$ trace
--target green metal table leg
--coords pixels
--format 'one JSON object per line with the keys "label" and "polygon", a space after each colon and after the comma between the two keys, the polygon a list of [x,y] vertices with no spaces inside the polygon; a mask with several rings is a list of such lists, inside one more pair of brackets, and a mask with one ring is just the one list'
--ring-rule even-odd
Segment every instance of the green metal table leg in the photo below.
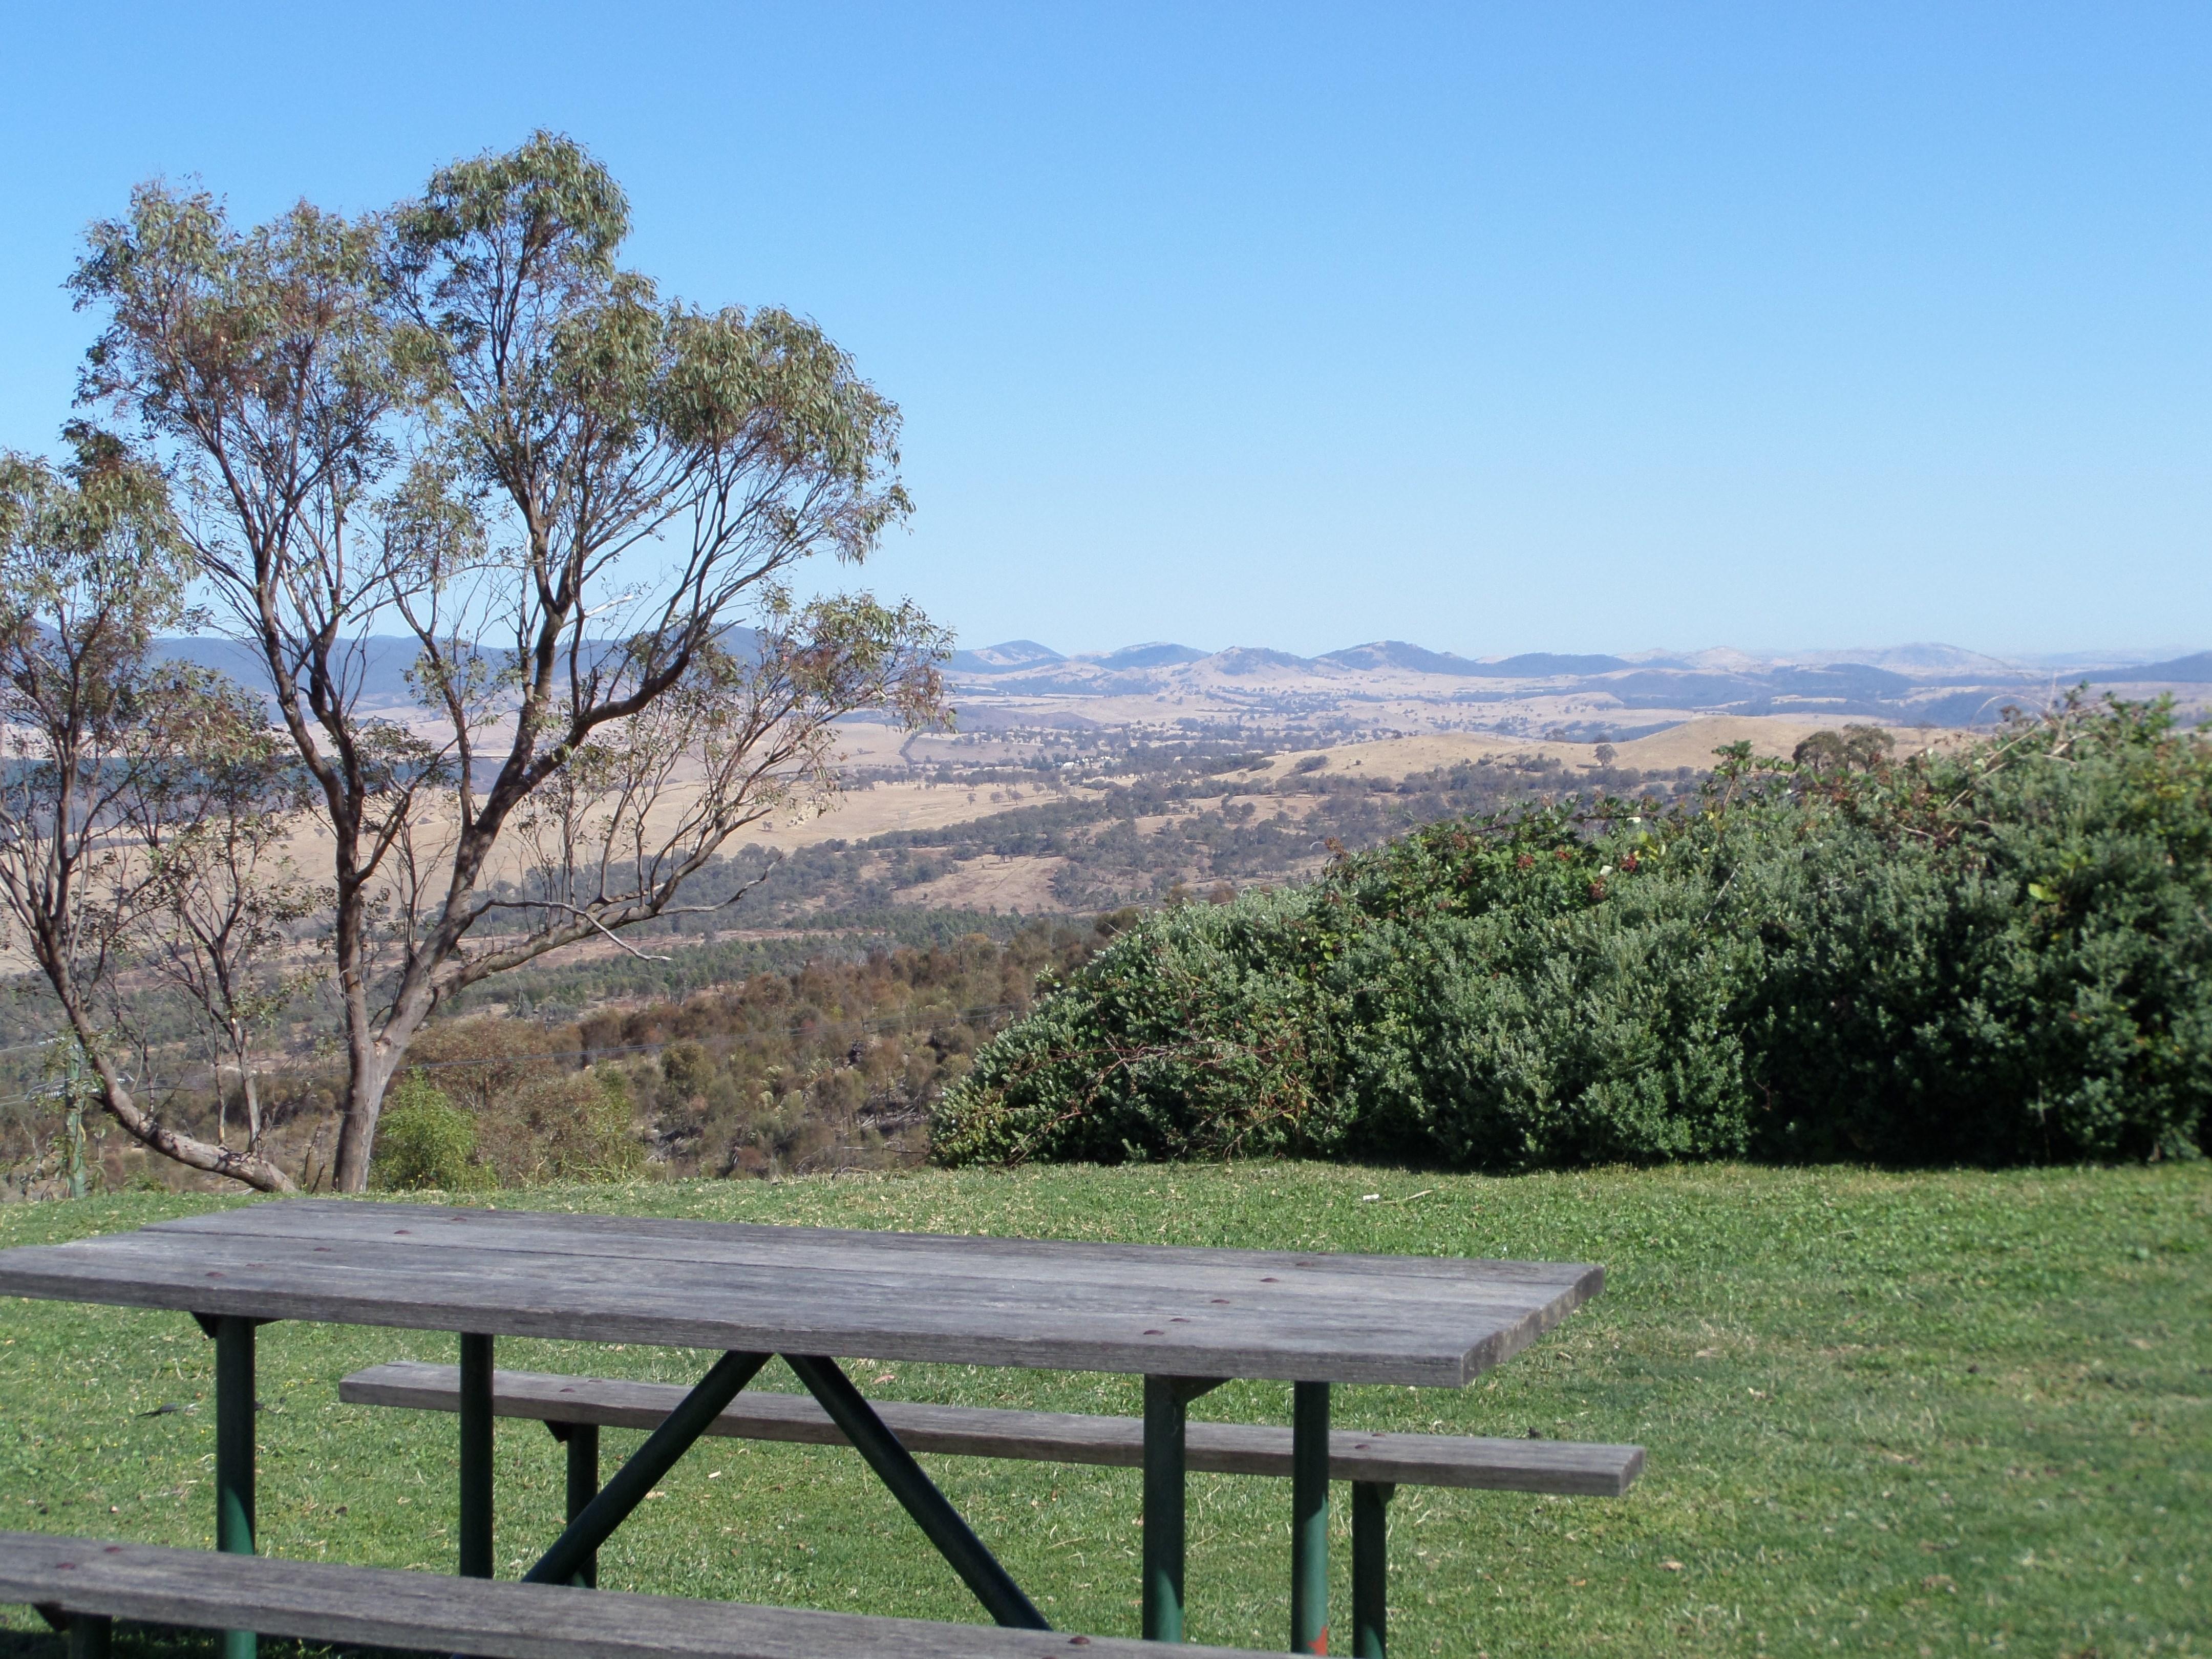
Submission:
{"label": "green metal table leg", "polygon": [[459,1336],[459,1576],[489,1579],[494,1576],[494,1432],[493,1402],[494,1340],[490,1335],[464,1334]]}
{"label": "green metal table leg", "polygon": [[69,1659],[109,1659],[112,1649],[112,1621],[109,1616],[79,1613],[70,1616],[68,1625],[68,1644]]}
{"label": "green metal table leg", "polygon": [[[227,1315],[212,1320],[216,1349],[216,1549],[222,1553],[251,1555],[255,1553],[256,1416],[255,1320]],[[222,1659],[255,1659],[258,1645],[255,1632],[228,1630],[222,1635]]]}
{"label": "green metal table leg", "polygon": [[1294,1384],[1292,1472],[1293,1516],[1291,1651],[1325,1656],[1329,1635],[1328,1612],[1330,1384],[1301,1382]]}
{"label": "green metal table leg", "polygon": [[827,1357],[786,1354],[785,1361],[998,1623],[1006,1626],[1043,1631],[1050,1626],[834,1361]]}
{"label": "green metal table leg", "polygon": [[1146,1376],[1145,1379],[1142,1633],[1148,1639],[1178,1643],[1183,1639],[1187,1493],[1186,1431],[1188,1402],[1221,1385],[1225,1379]]}
{"label": "green metal table leg", "polygon": [[1354,1481],[1352,1486],[1352,1514],[1353,1659],[1386,1659],[1387,1542],[1387,1507],[1395,1494],[1395,1484],[1383,1482]]}
{"label": "green metal table leg", "polygon": [[[566,1447],[566,1522],[572,1524],[580,1518],[599,1490],[599,1432],[596,1424],[547,1423],[548,1430]],[[586,1554],[572,1582],[582,1587],[597,1588],[596,1553]]]}
{"label": "green metal table leg", "polygon": [[523,1576],[526,1583],[570,1583],[598,1549],[772,1356],[732,1351],[724,1356],[592,1498],[539,1560]]}
{"label": "green metal table leg", "polygon": [[1183,1639],[1183,1587],[1186,1537],[1186,1401],[1174,1377],[1147,1376],[1144,1382],[1144,1424],[1142,1637],[1152,1641],[1180,1642]]}

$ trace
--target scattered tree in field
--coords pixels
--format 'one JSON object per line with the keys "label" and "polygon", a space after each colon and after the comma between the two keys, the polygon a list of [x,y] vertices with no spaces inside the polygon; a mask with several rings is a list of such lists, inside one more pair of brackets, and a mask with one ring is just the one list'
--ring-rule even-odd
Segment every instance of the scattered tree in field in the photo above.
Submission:
{"label": "scattered tree in field", "polygon": [[156,823],[163,834],[181,830],[191,793],[167,785],[205,705],[200,687],[150,662],[149,647],[156,634],[185,624],[190,555],[175,531],[161,475],[108,437],[78,431],[76,460],[63,473],[33,458],[0,454],[0,720],[4,720],[5,763],[0,763],[0,905],[52,993],[109,1114],[135,1139],[176,1161],[273,1192],[295,1184],[258,1153],[209,1143],[160,1121],[137,1097],[115,1029],[100,1018],[132,928],[165,878],[133,832]]}
{"label": "scattered tree in field", "polygon": [[1838,730],[1826,729],[1814,732],[1796,744],[1791,757],[1797,766],[1814,773],[1871,772],[1887,762],[1894,748],[1894,738],[1886,729],[1869,725],[1852,724]]}
{"label": "scattered tree in field", "polygon": [[[889,709],[914,724],[941,720],[943,635],[915,611],[858,594],[800,603],[788,586],[793,566],[819,553],[858,563],[909,507],[896,476],[898,413],[813,325],[781,311],[699,311],[617,264],[629,206],[611,175],[572,141],[541,133],[518,149],[442,169],[421,198],[380,216],[349,222],[306,206],[245,232],[209,197],[143,186],[125,218],[96,226],[73,287],[108,322],[88,362],[83,394],[135,415],[183,483],[182,532],[241,636],[262,659],[284,729],[331,833],[334,966],[343,1007],[349,1077],[333,1176],[343,1190],[364,1186],[383,1093],[441,998],[553,949],[678,912],[679,890],[736,832],[774,811],[817,803],[836,787],[833,721],[857,709]],[[418,646],[412,684],[432,736],[362,707],[362,642],[379,619],[398,618]]]}

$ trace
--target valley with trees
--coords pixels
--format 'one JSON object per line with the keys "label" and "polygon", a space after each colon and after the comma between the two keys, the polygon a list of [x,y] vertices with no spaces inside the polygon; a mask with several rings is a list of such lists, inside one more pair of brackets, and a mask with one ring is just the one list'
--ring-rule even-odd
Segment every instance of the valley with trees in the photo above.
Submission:
{"label": "valley with trees", "polygon": [[698,7],[267,6],[24,9],[0,58],[7,189],[0,335],[0,1659],[871,1659],[916,1655],[1526,1659],[2212,1656],[2212,450],[2206,307],[2212,12],[2201,8]]}
{"label": "valley with trees", "polygon": [[[206,191],[150,183],[89,231],[69,289],[97,325],[61,462],[11,454],[0,475],[0,651],[9,757],[0,805],[0,881],[17,972],[0,1026],[0,1189],[16,1196],[129,1184],[463,1189],[645,1174],[735,1177],[957,1162],[1295,1154],[1499,1168],[1758,1155],[1991,1159],[2178,1155],[2200,1143],[2212,1073],[2188,910],[2193,875],[2144,885],[2124,867],[2201,867],[2205,658],[2002,661],[1936,645],[1766,659],[1731,652],[1469,659],[1389,641],[1314,657],[1161,643],[1072,658],[1027,640],[965,651],[913,605],[799,584],[805,568],[860,565],[908,514],[896,409],[812,323],[784,310],[689,306],[621,262],[629,207],[609,172],[571,139],[544,134],[437,171],[419,198],[350,219],[305,204],[247,227]],[[1893,987],[1847,1056],[1805,1050],[1868,994],[1849,963],[1924,932],[1925,982]],[[2055,998],[2097,1038],[2063,1055],[2028,1029]],[[1986,1029],[1938,1039],[1932,1012],[1963,997]],[[1816,1103],[1794,1077],[1859,1079]]]}

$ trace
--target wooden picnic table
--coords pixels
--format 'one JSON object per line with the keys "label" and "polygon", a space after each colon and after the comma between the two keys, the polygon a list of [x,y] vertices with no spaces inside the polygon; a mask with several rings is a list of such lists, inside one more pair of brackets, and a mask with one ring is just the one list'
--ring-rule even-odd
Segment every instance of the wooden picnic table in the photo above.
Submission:
{"label": "wooden picnic table", "polygon": [[[651,1486],[772,1356],[781,1355],[1000,1624],[1043,1627],[1043,1620],[835,1364],[839,1358],[1117,1372],[1146,1377],[1144,1634],[1181,1638],[1185,1406],[1200,1392],[1234,1377],[1293,1382],[1293,1650],[1326,1651],[1329,1389],[1335,1382],[1461,1387],[1523,1348],[1602,1287],[1596,1266],[939,1236],[336,1200],[290,1200],[254,1204],[71,1243],[0,1250],[0,1293],[191,1312],[217,1341],[218,1548],[252,1551],[253,1328],[272,1320],[301,1320],[454,1332],[461,1336],[461,1571],[491,1576],[492,1340],[499,1335],[724,1350],[724,1358],[589,1503],[527,1577],[569,1583]],[[251,1653],[252,1637],[233,1633],[233,1654]]]}

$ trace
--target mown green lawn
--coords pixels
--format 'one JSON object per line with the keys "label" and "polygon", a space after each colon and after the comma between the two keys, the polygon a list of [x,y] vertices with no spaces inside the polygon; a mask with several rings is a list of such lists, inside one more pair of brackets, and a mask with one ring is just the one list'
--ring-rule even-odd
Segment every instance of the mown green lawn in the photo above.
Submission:
{"label": "mown green lawn", "polygon": [[[1631,1497],[1613,1501],[1403,1490],[1393,1510],[1392,1647],[1404,1656],[2004,1651],[2024,1656],[2212,1653],[2212,1166],[1927,1175],[1719,1167],[1490,1179],[1273,1164],[668,1184],[497,1194],[501,1205],[1136,1241],[1587,1260],[1608,1268],[1607,1291],[1536,1347],[1465,1392],[1341,1389],[1340,1425],[1640,1441],[1650,1468]],[[0,1314],[0,1525],[198,1546],[211,1541],[211,1346],[185,1316],[9,1301]],[[850,1453],[722,1442],[697,1449],[603,1556],[603,1583],[628,1589],[960,1619],[980,1613]],[[338,1406],[334,1383],[349,1369],[398,1356],[451,1359],[450,1336],[276,1325],[261,1334],[263,1547],[281,1555],[452,1570],[453,1419]],[[1057,1626],[1129,1634],[1137,1627],[1138,1484],[1136,1473],[931,1459],[939,1480]],[[1279,1648],[1287,1641],[1287,1483],[1194,1476],[1189,1580],[1191,1638]],[[854,1373],[878,1395],[1135,1412],[1134,1379],[860,1364]],[[558,1528],[562,1456],[538,1425],[499,1429],[501,1571],[514,1574]],[[0,1209],[0,1245],[120,1230],[212,1201],[136,1194]],[[705,1356],[503,1342],[502,1364],[677,1379],[703,1369]],[[1287,1420],[1286,1388],[1240,1383],[1200,1401],[1197,1415]],[[60,1647],[15,1607],[0,1654],[44,1659]],[[177,1656],[205,1644],[138,1633],[125,1650]],[[1337,1625],[1349,1617],[1340,1546]]]}

